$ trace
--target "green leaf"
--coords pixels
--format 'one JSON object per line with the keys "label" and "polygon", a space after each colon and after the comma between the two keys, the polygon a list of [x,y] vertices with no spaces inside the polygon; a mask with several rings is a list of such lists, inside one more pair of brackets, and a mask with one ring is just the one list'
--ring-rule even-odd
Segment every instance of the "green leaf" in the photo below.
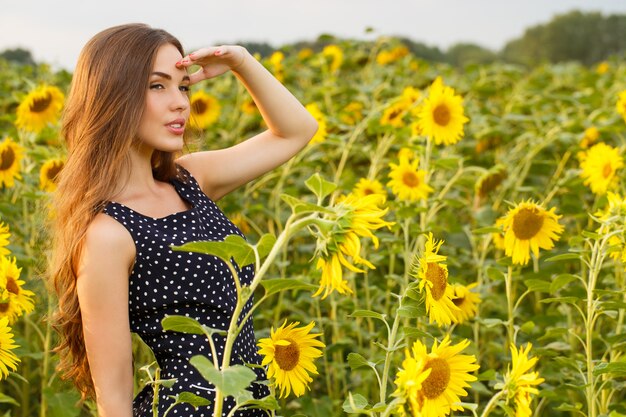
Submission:
{"label": "green leaf", "polygon": [[247,406],[251,406],[255,408],[267,410],[279,410],[279,405],[275,397],[271,396],[268,396],[261,399],[253,399],[245,401],[244,404]]}
{"label": "green leaf", "polygon": [[367,359],[365,358],[361,355],[357,353],[349,353],[347,357],[347,360],[349,365],[352,370],[355,370],[364,367],[369,367],[371,366]]}
{"label": "green leaf", "polygon": [[478,318],[477,321],[489,328],[490,327],[494,327],[500,325],[506,325],[506,322],[500,319],[494,318]]}
{"label": "green leaf", "polygon": [[504,280],[505,276],[503,271],[497,268],[493,267],[487,267],[486,272],[487,276],[493,281],[497,281]]}
{"label": "green leaf", "polygon": [[[80,413],[80,408],[73,406],[79,401],[80,397],[77,393],[71,392],[58,392],[50,387],[46,387],[43,392],[47,403],[47,416],[52,417],[77,417]],[[12,403],[11,401],[6,401]]]}
{"label": "green leaf", "polygon": [[286,202],[291,208],[294,214],[299,214],[316,212],[323,213],[333,213],[333,211],[324,207],[314,204],[303,201],[297,198],[287,194],[281,194],[280,196],[282,200]]}
{"label": "green leaf", "polygon": [[545,303],[558,302],[569,304],[575,304],[579,302],[581,300],[577,297],[571,296],[567,297],[558,297],[548,298],[540,300],[541,303]]}
{"label": "green leaf", "polygon": [[270,279],[262,280],[261,283],[266,292],[266,295],[270,295],[281,291],[292,290],[307,290],[312,291],[317,289],[317,286],[303,281],[299,279],[289,278],[279,278],[275,279]]}
{"label": "green leaf", "polygon": [[15,399],[3,393],[0,393],[0,403],[7,403],[17,406],[21,405],[15,400]]}
{"label": "green leaf", "polygon": [[368,310],[356,310],[351,314],[347,316],[350,317],[357,317],[374,318],[382,321],[386,321],[384,315],[377,312],[372,311]]}
{"label": "green leaf", "polygon": [[196,355],[191,358],[190,362],[201,374],[205,379],[223,392],[225,396],[236,396],[242,391],[249,387],[252,381],[256,380],[256,375],[253,370],[243,365],[233,365],[221,370],[216,369],[211,361],[207,357],[200,355]]}
{"label": "green leaf", "polygon": [[554,293],[558,290],[562,288],[566,285],[573,281],[574,281],[580,278],[579,277],[575,275],[571,274],[561,274],[554,278],[554,279],[550,285],[550,293]]}
{"label": "green leaf", "polygon": [[318,172],[305,181],[306,186],[321,200],[334,191],[338,187],[334,183],[327,181],[320,176]]}
{"label": "green leaf", "polygon": [[413,327],[406,327],[406,326],[402,328],[405,337],[418,338],[433,338],[431,337],[433,336],[428,333]]}
{"label": "green leaf", "polygon": [[425,316],[425,308],[421,308],[417,306],[413,305],[404,305],[399,307],[397,313],[400,317],[411,318],[417,318]]}
{"label": "green leaf", "polygon": [[193,318],[179,315],[171,315],[164,318],[161,322],[164,331],[174,331],[189,334],[203,334],[209,337],[213,334],[225,334],[224,330],[211,328],[200,323]]}
{"label": "green leaf", "polygon": [[584,230],[581,233],[582,236],[588,238],[595,239],[593,240],[598,240],[602,239],[602,235],[601,235],[597,233],[591,232]]}
{"label": "green leaf", "polygon": [[565,253],[567,254],[562,254],[550,257],[545,259],[545,262],[553,262],[565,260],[571,260],[573,259],[580,260],[580,254],[574,253]]}
{"label": "green leaf", "polygon": [[550,292],[551,285],[552,284],[548,281],[537,279],[526,279],[528,280],[524,280],[524,283],[530,291],[541,292]]}
{"label": "green leaf", "polygon": [[174,396],[168,396],[175,400],[175,404],[180,404],[182,403],[189,404],[196,409],[201,406],[207,406],[211,404],[211,401],[203,397],[197,395],[190,392],[182,392]]}
{"label": "green leaf", "polygon": [[612,374],[613,376],[622,377],[626,376],[626,362],[615,362],[609,363],[603,362],[595,366],[592,373],[596,376],[603,374]]}
{"label": "green leaf", "polygon": [[267,233],[262,236],[259,240],[256,246],[260,259],[265,258],[270,252],[274,246],[276,242],[276,238],[272,233]]}
{"label": "green leaf", "polygon": [[207,254],[215,256],[221,259],[225,262],[230,263],[231,256],[240,267],[248,265],[255,262],[255,256],[252,247],[239,235],[233,234],[227,236],[222,242],[216,241],[204,241],[190,242],[180,246],[171,246],[172,250],[178,251],[193,252]]}
{"label": "green leaf", "polygon": [[349,413],[361,413],[365,412],[368,405],[368,402],[366,398],[359,394],[353,394],[349,392],[348,397],[344,402],[342,406],[344,412]]}

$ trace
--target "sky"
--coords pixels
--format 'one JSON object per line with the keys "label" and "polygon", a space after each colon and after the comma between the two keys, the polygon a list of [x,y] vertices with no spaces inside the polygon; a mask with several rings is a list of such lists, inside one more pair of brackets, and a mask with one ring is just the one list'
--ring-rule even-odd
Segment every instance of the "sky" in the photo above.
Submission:
{"label": "sky", "polygon": [[[123,23],[140,22],[164,29],[179,38],[188,51],[205,46],[251,41],[266,42],[276,47],[300,40],[312,40],[325,33],[347,38],[371,40],[384,35],[404,36],[444,50],[458,42],[476,43],[493,50],[500,50],[509,40],[522,36],[526,28],[549,21],[556,15],[575,10],[601,12],[605,14],[626,14],[626,0],[341,0],[133,0],[0,0],[0,51],[19,47],[30,50],[36,61],[47,62],[55,68],[73,69],[81,49],[91,36],[108,27]],[[369,34],[364,31],[369,27],[375,30]]]}

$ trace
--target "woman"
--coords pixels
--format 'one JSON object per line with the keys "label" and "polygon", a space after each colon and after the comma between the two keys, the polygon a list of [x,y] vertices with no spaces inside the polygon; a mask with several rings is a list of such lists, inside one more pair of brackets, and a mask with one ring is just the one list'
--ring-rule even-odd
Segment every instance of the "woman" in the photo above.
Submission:
{"label": "woman", "polygon": [[[162,331],[161,320],[169,314],[188,315],[211,327],[228,328],[235,287],[224,264],[212,256],[170,251],[170,246],[198,240],[220,240],[231,233],[240,233],[212,202],[287,161],[308,143],[317,130],[317,123],[296,98],[241,46],[226,45],[204,48],[185,56],[179,42],[168,33],[139,23],[113,27],[96,34],[83,48],[75,71],[64,115],[62,133],[67,142],[68,156],[56,193],[54,240],[51,274],[60,302],[55,321],[63,339],[57,349],[61,355],[60,367],[84,395],[96,398],[100,417],[152,416],[152,387],[147,387],[133,400],[133,377],[131,331],[136,333],[152,348],[162,370],[161,379],[178,378],[172,389],[159,388],[159,416],[171,403],[169,396],[185,390],[212,400],[214,390],[187,361],[196,353],[211,357],[207,341],[198,336]],[[230,148],[182,155],[186,126],[190,113],[189,86],[231,70],[249,91],[269,129]],[[234,346],[233,363],[260,363],[250,319]],[[170,412],[172,416],[211,416],[210,407],[194,412],[190,406],[178,405]],[[267,395],[266,385],[254,383],[249,388],[257,398]],[[239,272],[243,283],[252,279],[253,271],[249,265]],[[259,410],[248,410],[237,415],[265,415]],[[224,416],[235,404],[227,397]],[[187,67],[198,64],[201,69],[189,75]],[[262,370],[255,368],[259,380],[266,378]],[[217,340],[218,357],[224,340]]]}

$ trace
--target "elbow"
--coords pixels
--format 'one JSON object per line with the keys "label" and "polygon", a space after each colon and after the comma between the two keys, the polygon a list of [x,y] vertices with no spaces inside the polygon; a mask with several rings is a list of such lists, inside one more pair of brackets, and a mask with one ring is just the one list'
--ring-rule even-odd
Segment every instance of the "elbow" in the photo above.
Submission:
{"label": "elbow", "polygon": [[311,117],[307,123],[305,129],[304,127],[306,141],[307,143],[314,137],[317,132],[319,128],[319,124],[315,118]]}

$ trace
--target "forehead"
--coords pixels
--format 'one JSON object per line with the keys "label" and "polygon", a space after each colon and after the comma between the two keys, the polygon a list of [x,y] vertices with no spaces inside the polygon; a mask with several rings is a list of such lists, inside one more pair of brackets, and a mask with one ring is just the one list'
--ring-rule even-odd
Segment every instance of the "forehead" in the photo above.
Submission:
{"label": "forehead", "polygon": [[177,68],[175,64],[183,57],[178,50],[174,45],[170,44],[165,44],[158,49],[153,68],[154,71],[164,72],[172,75],[177,73],[186,74],[186,70]]}

